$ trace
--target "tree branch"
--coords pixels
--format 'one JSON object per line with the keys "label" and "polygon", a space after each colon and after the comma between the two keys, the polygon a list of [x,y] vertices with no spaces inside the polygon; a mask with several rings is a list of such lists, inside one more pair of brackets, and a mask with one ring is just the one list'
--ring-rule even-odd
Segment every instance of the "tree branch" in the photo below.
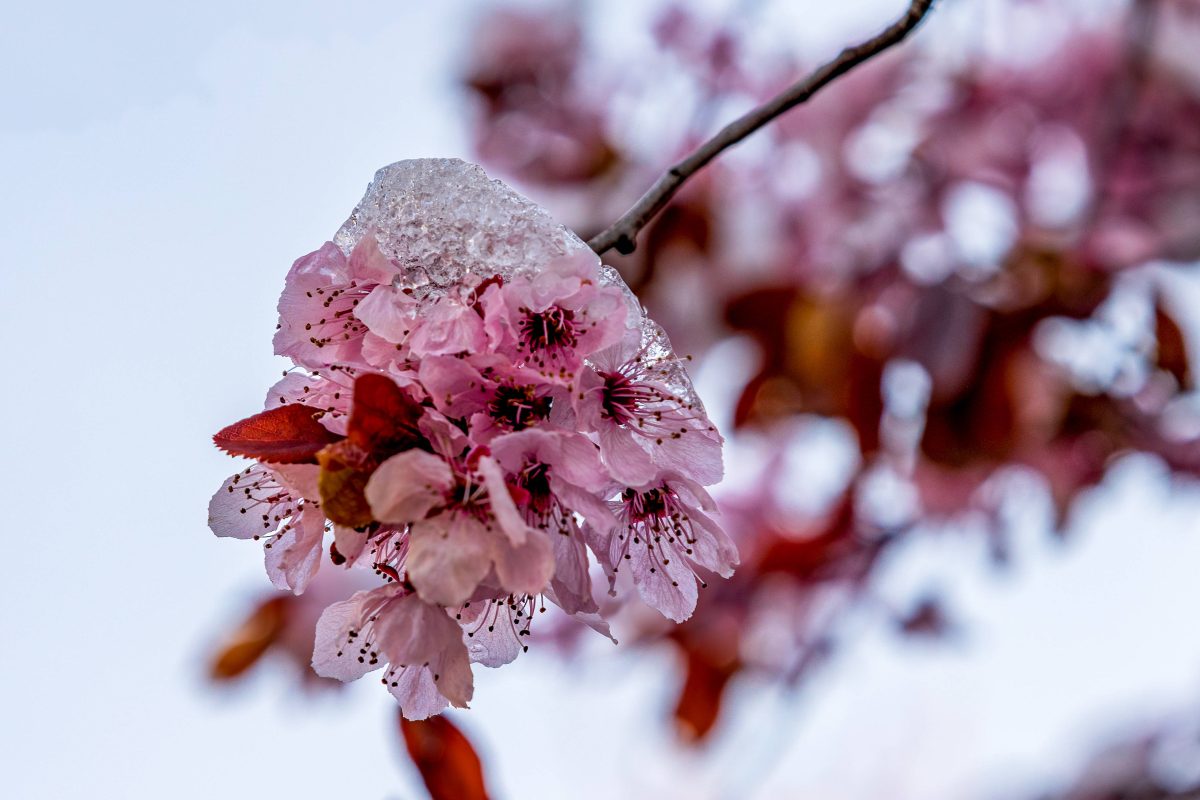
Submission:
{"label": "tree branch", "polygon": [[934,0],[912,0],[905,15],[876,36],[856,46],[844,49],[836,58],[766,102],[731,123],[671,168],[615,223],[588,241],[589,247],[600,255],[613,248],[624,255],[634,251],[638,234],[670,201],[686,181],[726,149],[736,144],[792,108],[805,102],[835,79],[903,40],[915,29],[932,7]]}

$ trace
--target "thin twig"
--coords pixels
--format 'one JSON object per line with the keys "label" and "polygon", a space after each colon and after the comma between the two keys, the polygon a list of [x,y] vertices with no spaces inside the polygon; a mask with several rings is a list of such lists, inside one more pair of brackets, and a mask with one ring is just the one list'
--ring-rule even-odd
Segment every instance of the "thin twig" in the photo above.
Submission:
{"label": "thin twig", "polygon": [[671,168],[619,219],[608,228],[587,242],[590,248],[600,255],[613,248],[623,254],[632,253],[636,246],[636,238],[645,225],[665,207],[686,181],[726,149],[741,141],[777,117],[794,107],[805,102],[835,79],[903,40],[916,28],[932,7],[934,0],[911,0],[909,8],[903,17],[876,36],[856,46],[844,49],[837,57],[762,105],[757,107],[728,125]]}

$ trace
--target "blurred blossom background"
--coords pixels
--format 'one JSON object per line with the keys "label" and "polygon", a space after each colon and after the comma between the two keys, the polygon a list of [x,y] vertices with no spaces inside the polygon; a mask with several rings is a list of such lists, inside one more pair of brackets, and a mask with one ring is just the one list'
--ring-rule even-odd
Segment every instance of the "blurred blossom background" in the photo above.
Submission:
{"label": "blurred blossom background", "polygon": [[[625,256],[607,254],[682,352],[692,353],[698,390],[727,438],[727,476],[716,492],[743,563],[731,582],[711,582],[693,619],[678,627],[630,606],[616,618],[619,645],[565,625],[544,625],[518,666],[480,671],[473,709],[448,715],[476,745],[492,797],[893,798],[1200,798],[1200,406],[1193,360],[1200,340],[1200,3],[1190,0],[942,0],[916,34],[723,156],[691,182]],[[10,9],[0,33],[1,332],[8,349],[3,485],[10,565],[1,584],[3,797],[423,797],[426,791],[400,740],[392,702],[372,685],[330,685],[307,670],[315,616],[354,579],[326,570],[304,597],[273,593],[252,550],[215,540],[204,525],[208,498],[235,465],[209,445],[211,433],[255,407],[282,363],[270,354],[276,301],[288,264],[335,232],[378,167],[403,158],[452,155],[483,164],[586,238],[613,222],[671,163],[728,121],[902,13],[904,0],[706,0],[699,2],[210,3],[177,6],[123,0],[102,6],[55,2]]]}

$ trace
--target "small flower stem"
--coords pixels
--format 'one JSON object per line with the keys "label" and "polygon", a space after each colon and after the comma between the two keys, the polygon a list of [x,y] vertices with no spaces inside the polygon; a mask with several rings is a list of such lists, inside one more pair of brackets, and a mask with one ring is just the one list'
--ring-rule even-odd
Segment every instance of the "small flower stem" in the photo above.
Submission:
{"label": "small flower stem", "polygon": [[588,241],[589,247],[600,255],[614,248],[623,255],[634,251],[638,234],[670,201],[683,185],[695,174],[725,150],[741,141],[790,109],[805,102],[835,79],[903,40],[917,27],[931,9],[934,0],[912,0],[905,15],[874,37],[856,46],[846,48],[834,59],[771,99],[729,124],[661,176],[640,199],[612,225]]}

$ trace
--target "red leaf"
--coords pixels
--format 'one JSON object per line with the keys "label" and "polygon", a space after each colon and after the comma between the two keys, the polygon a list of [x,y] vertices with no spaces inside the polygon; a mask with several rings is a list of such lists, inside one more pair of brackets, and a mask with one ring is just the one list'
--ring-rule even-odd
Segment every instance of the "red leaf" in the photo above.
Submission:
{"label": "red leaf", "polygon": [[210,677],[215,681],[227,681],[239,677],[254,665],[279,639],[287,623],[294,598],[290,596],[274,596],[262,603],[233,633],[230,638],[215,656],[210,664]]}
{"label": "red leaf", "polygon": [[806,536],[799,538],[776,536],[770,538],[761,555],[757,567],[760,573],[784,573],[806,582],[814,582],[851,577],[843,571],[857,572],[865,566],[864,559],[868,562],[875,548],[856,535],[854,510],[851,496],[846,495],[831,511],[828,517],[813,527]]}
{"label": "red leaf", "polygon": [[353,402],[348,428],[348,439],[380,461],[394,454],[412,447],[423,438],[416,426],[423,412],[420,404],[415,401],[390,378],[377,374],[366,374],[357,378],[354,383]]}
{"label": "red leaf", "polygon": [[316,410],[301,404],[287,404],[254,415],[224,428],[213,437],[215,445],[231,455],[248,457],[267,462],[290,464],[301,463],[316,463],[316,453],[324,447],[343,438],[328,430],[315,419]]}
{"label": "red leaf", "polygon": [[461,731],[443,716],[435,716],[423,721],[409,721],[400,716],[400,726],[409,755],[420,773],[433,800],[488,800],[480,759],[470,742]]}
{"label": "red leaf", "polygon": [[727,683],[736,673],[740,667],[736,659],[722,663],[715,662],[712,658],[696,649],[686,649],[687,665],[685,682],[673,712],[681,737],[690,743],[699,743],[709,734],[718,719]]}
{"label": "red leaf", "polygon": [[376,374],[365,374],[355,380],[347,438],[326,448],[317,455],[321,468],[318,483],[323,509],[329,519],[341,525],[357,528],[369,524],[373,519],[364,492],[368,480],[380,463],[401,451],[428,444],[418,429],[418,422],[423,412],[422,406],[388,377]]}
{"label": "red leaf", "polygon": [[1181,390],[1190,390],[1192,386],[1192,378],[1186,342],[1181,328],[1164,309],[1160,300],[1155,306],[1155,332],[1157,347],[1156,366],[1174,376]]}

